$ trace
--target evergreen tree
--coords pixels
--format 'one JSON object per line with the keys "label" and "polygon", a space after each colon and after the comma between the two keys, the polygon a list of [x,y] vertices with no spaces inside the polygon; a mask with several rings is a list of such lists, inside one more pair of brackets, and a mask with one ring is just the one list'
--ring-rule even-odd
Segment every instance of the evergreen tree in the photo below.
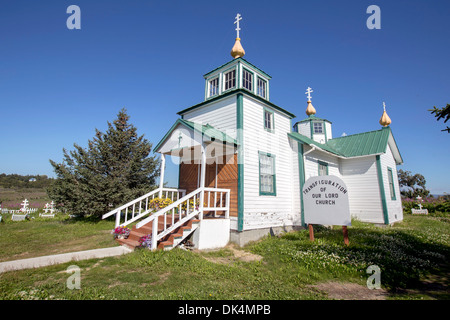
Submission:
{"label": "evergreen tree", "polygon": [[[439,109],[434,106],[433,109],[429,109],[430,112],[431,110],[431,114],[434,114],[438,121],[441,119],[443,119],[445,124],[450,118],[450,104],[447,104],[446,107]],[[440,131],[447,131],[449,134],[450,132],[450,127],[447,126],[447,128]]]}
{"label": "evergreen tree", "polygon": [[105,134],[97,130],[94,139],[88,141],[88,148],[83,148],[74,143],[75,150],[68,152],[63,148],[64,159],[62,163],[56,163],[50,160],[56,174],[57,178],[47,190],[49,197],[72,213],[79,215],[100,217],[114,208],[130,201],[156,188],[155,179],[159,172],[159,165],[155,156],[149,156],[153,145],[142,136],[137,136],[137,129],[128,122],[129,118],[126,109],[122,109],[112,124],[108,121],[108,129]]}

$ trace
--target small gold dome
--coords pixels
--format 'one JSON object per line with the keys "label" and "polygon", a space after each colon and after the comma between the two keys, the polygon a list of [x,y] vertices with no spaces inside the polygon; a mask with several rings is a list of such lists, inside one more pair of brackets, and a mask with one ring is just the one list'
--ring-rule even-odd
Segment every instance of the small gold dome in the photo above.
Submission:
{"label": "small gold dome", "polygon": [[240,38],[236,38],[236,41],[231,51],[231,55],[233,58],[237,58],[242,57],[245,55],[245,52],[240,42]]}
{"label": "small gold dome", "polygon": [[382,126],[386,127],[390,125],[392,122],[390,118],[387,114],[385,110],[384,111],[381,117],[379,122]]}
{"label": "small gold dome", "polygon": [[316,114],[316,111],[312,104],[310,100],[307,101],[307,106],[306,113],[308,116]]}

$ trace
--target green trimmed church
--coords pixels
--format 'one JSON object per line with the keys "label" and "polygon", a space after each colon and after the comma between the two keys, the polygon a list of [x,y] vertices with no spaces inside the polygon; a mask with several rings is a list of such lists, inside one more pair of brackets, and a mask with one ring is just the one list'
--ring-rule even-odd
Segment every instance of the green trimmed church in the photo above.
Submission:
{"label": "green trimmed church", "polygon": [[[199,219],[199,225],[193,236],[195,245],[200,249],[224,246],[230,241],[243,245],[249,241],[256,240],[267,234],[305,226],[302,188],[309,177],[319,176],[337,176],[346,183],[351,216],[361,221],[378,224],[390,224],[403,219],[397,168],[403,161],[390,126],[391,121],[385,110],[380,120],[381,129],[373,131],[333,138],[332,121],[317,117],[311,101],[312,88],[307,89],[306,118],[293,124],[294,114],[270,101],[274,94],[270,89],[271,76],[242,57],[246,55],[239,38],[239,22],[241,18],[239,14],[236,18],[238,36],[231,51],[233,59],[204,75],[204,101],[178,112],[179,117],[153,150],[161,155],[161,186],[157,191],[161,197],[167,192],[175,194],[173,205],[154,213],[136,226],[140,228],[153,221],[164,221],[163,231],[155,237],[155,248],[178,227],[191,219]],[[177,188],[165,190],[164,185],[164,167],[166,155],[179,159],[179,179]],[[148,200],[144,196],[129,205],[136,205]],[[119,216],[125,205],[110,213]],[[166,228],[169,220],[174,227]],[[155,222],[152,231],[157,232]]]}

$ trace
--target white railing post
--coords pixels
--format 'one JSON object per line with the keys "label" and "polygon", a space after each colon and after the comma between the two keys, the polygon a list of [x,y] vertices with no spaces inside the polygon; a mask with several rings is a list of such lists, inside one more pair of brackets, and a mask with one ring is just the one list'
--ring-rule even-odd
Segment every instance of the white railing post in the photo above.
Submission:
{"label": "white railing post", "polygon": [[164,185],[164,181],[165,165],[165,154],[161,154],[161,158],[160,173],[160,183],[159,198],[162,198],[162,194]]}
{"label": "white railing post", "polygon": [[151,250],[156,250],[157,248],[157,240],[158,222],[158,216],[156,216],[152,223],[152,235]]}
{"label": "white railing post", "polygon": [[230,191],[228,191],[224,194],[226,194],[226,206],[227,210],[225,212],[225,218],[227,219],[229,218],[230,206]]}
{"label": "white railing post", "polygon": [[200,185],[201,191],[200,195],[199,212],[199,219],[202,220],[203,218],[204,198],[205,190],[206,168],[206,153],[205,148],[203,143],[202,142],[201,151],[201,178]]}
{"label": "white railing post", "polygon": [[121,209],[120,211],[119,209],[116,213],[116,218],[115,225],[116,229],[120,224]]}

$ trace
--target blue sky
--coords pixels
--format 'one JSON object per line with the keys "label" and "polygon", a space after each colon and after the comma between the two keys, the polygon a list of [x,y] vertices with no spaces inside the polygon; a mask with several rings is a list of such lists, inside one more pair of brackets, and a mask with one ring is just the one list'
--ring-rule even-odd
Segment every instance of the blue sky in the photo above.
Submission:
{"label": "blue sky", "polygon": [[[62,148],[73,150],[74,142],[84,147],[94,135],[95,129],[104,130],[122,107],[127,108],[131,121],[155,146],[177,118],[176,112],[204,101],[204,81],[202,75],[232,59],[229,53],[234,43],[235,33],[234,16],[239,12],[243,18],[241,22],[241,41],[246,53],[245,59],[271,75],[271,101],[297,115],[296,121],[305,118],[306,99],[304,92],[309,85],[314,89],[313,102],[317,115],[333,122],[333,136],[378,130],[384,100],[392,122],[391,127],[404,160],[401,169],[423,174],[427,180],[427,186],[433,194],[450,193],[450,134],[441,131],[445,126],[426,110],[434,106],[442,107],[450,102],[450,29],[448,25],[450,1],[419,0],[273,1],[162,1],[29,1],[2,1],[0,13],[0,173],[43,174],[54,176],[49,160],[62,161]],[[68,30],[66,8],[73,3],[81,8],[81,30]],[[366,8],[373,3],[381,8],[381,29],[368,30]],[[167,178],[169,184],[176,185],[177,177],[176,166],[169,164]]]}

